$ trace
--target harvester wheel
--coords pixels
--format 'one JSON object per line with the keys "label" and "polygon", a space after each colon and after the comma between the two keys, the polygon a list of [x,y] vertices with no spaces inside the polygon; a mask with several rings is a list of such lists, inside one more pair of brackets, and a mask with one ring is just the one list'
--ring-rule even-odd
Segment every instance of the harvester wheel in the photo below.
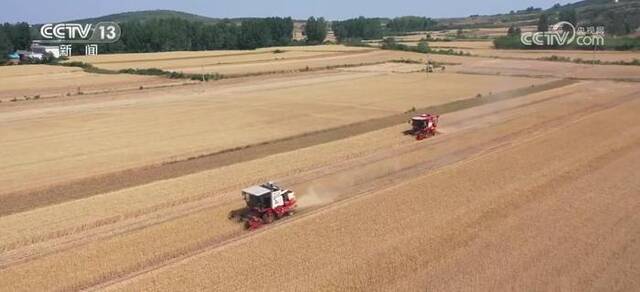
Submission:
{"label": "harvester wheel", "polygon": [[269,212],[263,214],[262,219],[265,224],[269,224],[273,223],[274,219],[274,217],[273,213]]}
{"label": "harvester wheel", "polygon": [[278,207],[278,209],[276,209],[275,215],[275,219],[279,220],[280,219],[283,217],[284,217],[285,213],[283,211],[281,207]]}

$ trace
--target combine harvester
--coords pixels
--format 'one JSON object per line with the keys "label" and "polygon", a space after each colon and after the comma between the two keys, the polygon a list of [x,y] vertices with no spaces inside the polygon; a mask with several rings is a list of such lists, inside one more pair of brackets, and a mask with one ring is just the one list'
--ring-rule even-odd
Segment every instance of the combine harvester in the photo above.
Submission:
{"label": "combine harvester", "polygon": [[246,207],[242,209],[230,212],[229,219],[236,219],[241,222],[245,222],[245,227],[250,230],[255,230],[265,224],[271,224],[277,219],[293,215],[297,206],[297,202],[293,191],[282,189],[273,182],[269,182],[259,186],[254,186],[243,190],[242,195],[246,203]]}
{"label": "combine harvester", "polygon": [[423,114],[418,116],[413,117],[409,122],[413,128],[405,132],[405,134],[415,136],[418,141],[434,136],[438,133],[437,130],[439,118],[439,115],[427,114]]}

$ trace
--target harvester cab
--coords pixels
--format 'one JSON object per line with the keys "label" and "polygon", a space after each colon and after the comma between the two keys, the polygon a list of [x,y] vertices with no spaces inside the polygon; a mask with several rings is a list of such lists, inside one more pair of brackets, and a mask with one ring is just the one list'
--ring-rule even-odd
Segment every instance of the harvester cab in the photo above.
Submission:
{"label": "harvester cab", "polygon": [[260,209],[274,209],[284,205],[285,200],[287,200],[290,195],[288,192],[281,190],[276,184],[268,183],[260,186],[254,186],[243,190],[242,192],[244,199],[247,203],[247,207],[251,208]]}
{"label": "harvester cab", "polygon": [[237,218],[245,222],[246,229],[256,229],[265,224],[270,224],[275,220],[286,216],[293,215],[296,207],[296,203],[295,192],[281,188],[273,182],[269,182],[264,184],[247,188],[242,191],[242,195],[246,203],[246,207],[240,210],[232,211],[229,216],[230,219]]}
{"label": "harvester cab", "polygon": [[427,114],[423,114],[418,116],[413,117],[410,121],[412,128],[408,133],[415,136],[417,140],[422,140],[432,136],[436,136],[439,119],[439,115]]}

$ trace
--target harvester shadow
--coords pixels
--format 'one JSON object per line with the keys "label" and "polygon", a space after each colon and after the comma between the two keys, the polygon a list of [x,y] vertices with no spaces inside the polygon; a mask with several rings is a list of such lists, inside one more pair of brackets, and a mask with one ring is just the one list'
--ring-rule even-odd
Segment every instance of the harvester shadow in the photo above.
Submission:
{"label": "harvester shadow", "polygon": [[234,220],[240,222],[248,215],[249,211],[247,208],[243,207],[243,208],[236,209],[229,212],[227,218],[229,220]]}

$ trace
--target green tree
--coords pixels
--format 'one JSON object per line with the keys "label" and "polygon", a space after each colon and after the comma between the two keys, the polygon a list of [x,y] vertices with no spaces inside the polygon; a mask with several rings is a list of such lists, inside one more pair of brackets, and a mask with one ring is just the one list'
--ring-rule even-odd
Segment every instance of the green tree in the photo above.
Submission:
{"label": "green tree", "polygon": [[414,16],[406,16],[402,17],[398,17],[393,19],[386,24],[387,29],[391,32],[400,33],[415,31],[421,31],[434,29],[437,24],[437,22],[429,18]]}
{"label": "green tree", "polygon": [[520,28],[516,26],[512,26],[508,29],[507,36],[511,37],[515,37],[515,36],[519,37],[521,34],[522,33]]}
{"label": "green tree", "polygon": [[383,33],[380,19],[359,17],[342,21],[336,21],[332,23],[332,27],[338,41],[347,41],[350,39],[378,39],[382,38]]}
{"label": "green tree", "polygon": [[417,46],[417,49],[419,52],[426,53],[430,51],[429,45],[427,41],[420,41]]}
{"label": "green tree", "polygon": [[24,22],[14,24],[4,23],[3,27],[6,36],[10,41],[14,49],[29,49],[32,41],[30,26]]}
{"label": "green tree", "polygon": [[7,60],[7,55],[12,49],[12,45],[9,39],[6,34],[5,35],[4,29],[1,25],[0,28],[0,62],[3,62],[2,63]]}
{"label": "green tree", "polygon": [[537,26],[538,31],[543,32],[547,32],[549,27],[549,18],[547,14],[544,13],[540,15]]}
{"label": "green tree", "polygon": [[327,23],[323,17],[317,19],[314,17],[310,17],[306,22],[304,32],[308,43],[316,44],[321,43],[326,39],[327,33],[327,27],[328,29]]}
{"label": "green tree", "polygon": [[253,49],[262,47],[288,45],[291,41],[293,32],[293,21],[290,17],[286,18],[273,17],[271,18],[246,20],[242,22],[240,30],[240,40],[238,46],[242,49]]}
{"label": "green tree", "polygon": [[575,9],[563,9],[565,10],[561,10],[559,14],[559,20],[562,21],[566,21],[574,25],[574,27],[577,23],[577,13]]}
{"label": "green tree", "polygon": [[525,48],[523,44],[521,42],[520,37],[512,36],[501,36],[503,37],[499,37],[494,40],[494,47],[498,49],[520,49]]}
{"label": "green tree", "polygon": [[383,49],[393,49],[397,48],[397,44],[398,45],[394,37],[388,37],[382,40],[381,47]]}
{"label": "green tree", "polygon": [[250,20],[242,22],[241,27],[240,43],[239,44],[240,48],[245,49],[255,49],[260,47],[267,46],[273,42],[273,38],[270,29],[260,20]]}

